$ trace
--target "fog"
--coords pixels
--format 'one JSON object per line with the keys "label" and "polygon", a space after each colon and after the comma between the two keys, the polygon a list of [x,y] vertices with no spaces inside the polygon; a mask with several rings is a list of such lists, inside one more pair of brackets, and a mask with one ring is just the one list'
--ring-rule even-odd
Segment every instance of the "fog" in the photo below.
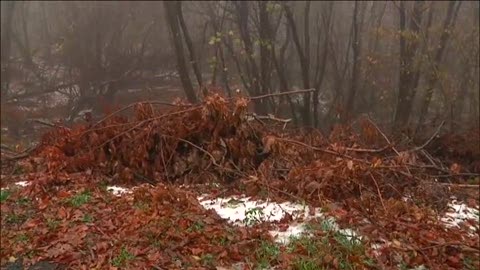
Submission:
{"label": "fog", "polygon": [[260,115],[272,114],[293,120],[294,125],[316,127],[328,132],[335,124],[352,123],[360,116],[367,115],[391,132],[400,131],[414,136],[427,128],[434,128],[444,121],[451,132],[479,126],[479,4],[475,1],[384,2],[380,1],[340,2],[292,1],[206,2],[185,1],[171,2],[101,1],[95,2],[1,1],[1,99],[2,137],[19,137],[35,131],[33,121],[69,125],[82,120],[82,115],[90,111],[96,117],[107,110],[142,100],[156,100],[170,102],[181,97],[193,103],[200,102],[206,93],[219,93],[227,97],[238,95],[254,96],[308,89],[312,91],[252,101],[251,109]]}

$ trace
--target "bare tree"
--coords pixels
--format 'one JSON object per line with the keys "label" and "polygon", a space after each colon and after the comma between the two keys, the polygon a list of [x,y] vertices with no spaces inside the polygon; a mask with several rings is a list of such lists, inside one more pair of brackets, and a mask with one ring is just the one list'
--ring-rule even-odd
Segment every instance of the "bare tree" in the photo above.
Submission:
{"label": "bare tree", "polygon": [[422,1],[415,1],[413,5],[413,10],[409,25],[407,30],[407,19],[406,4],[404,1],[400,1],[399,11],[400,13],[400,74],[398,90],[398,99],[396,107],[394,125],[397,130],[403,129],[408,123],[412,109],[413,101],[417,87],[416,77],[419,70],[415,63],[415,56],[416,56],[419,44],[418,36],[421,24],[423,11],[425,3]]}
{"label": "bare tree", "polygon": [[[320,90],[325,77],[328,55],[329,47],[329,43],[331,34],[333,11],[333,7],[334,1],[329,1],[327,7],[323,11],[321,15],[323,28],[320,27],[320,23],[317,22],[317,40],[316,57],[314,77],[314,86],[315,90],[313,93],[313,123],[314,127],[319,127],[319,104]],[[323,35],[323,43],[320,41]],[[319,14],[316,15],[320,16]]]}
{"label": "bare tree", "polygon": [[182,84],[186,95],[189,101],[193,103],[197,103],[197,97],[194,90],[190,79],[188,70],[185,62],[185,58],[179,25],[178,12],[179,10],[176,3],[172,1],[164,1],[165,14],[168,26],[169,26],[170,32],[171,41],[175,51],[177,63],[177,66]]}
{"label": "bare tree", "polygon": [[428,113],[428,109],[430,105],[434,90],[435,87],[438,82],[440,77],[439,73],[439,69],[441,64],[445,49],[452,30],[455,24],[459,9],[461,5],[462,1],[450,1],[448,7],[447,13],[443,23],[443,31],[441,35],[439,44],[436,49],[434,57],[431,62],[431,66],[429,68],[430,71],[428,75],[427,90],[422,102],[419,122],[417,128],[423,126],[425,120]]}
{"label": "bare tree", "polygon": [[183,35],[184,36],[186,45],[188,49],[190,58],[190,62],[191,64],[198,83],[199,87],[203,87],[203,82],[201,73],[199,67],[194,49],[193,43],[187,28],[184,18],[182,8],[182,1],[175,1],[176,6],[178,18]]}
{"label": "bare tree", "polygon": [[[361,59],[362,39],[361,35],[364,15],[364,10],[366,6],[364,2],[355,1],[353,15],[352,25],[353,33],[352,50],[353,54],[352,73],[351,85],[347,97],[344,120],[348,119],[354,111],[355,99],[356,94],[359,87],[360,80],[361,66]],[[358,6],[361,5],[361,7]]]}
{"label": "bare tree", "polygon": [[[295,20],[291,8],[285,3],[283,5],[288,24],[292,32],[292,36],[299,59],[300,64],[302,72],[302,76],[303,86],[306,89],[310,88],[310,63],[309,54],[310,47],[309,26],[309,21],[310,1],[306,1],[305,7],[304,20],[304,48],[302,48]],[[311,93],[306,93],[304,96],[303,112],[302,116],[304,125],[309,126],[311,125],[310,103],[311,97]]]}
{"label": "bare tree", "polygon": [[[478,3],[461,5],[457,2],[350,2],[286,2],[270,1],[198,2],[103,2],[87,3],[75,1],[59,4],[36,2],[2,2],[2,98],[8,93],[8,103],[25,105],[32,100],[41,100],[45,106],[53,93],[65,95],[69,101],[63,105],[71,120],[82,110],[97,106],[100,100],[116,102],[126,97],[134,99],[154,91],[162,91],[159,86],[168,86],[177,73],[187,99],[196,103],[200,98],[197,87],[204,91],[207,84],[220,85],[228,96],[233,96],[231,88],[240,88],[252,96],[287,91],[297,87],[314,88],[313,92],[297,96],[283,95],[253,101],[254,109],[258,114],[277,113],[282,117],[293,117],[295,123],[328,129],[332,124],[352,120],[360,113],[368,112],[375,118],[400,130],[412,122],[413,112],[420,113],[417,129],[423,128],[429,120],[450,117],[452,131],[478,117],[478,31]],[[171,50],[164,50],[159,44],[171,43]],[[204,69],[209,63],[212,67],[213,76]],[[129,94],[141,90],[141,95]]]}
{"label": "bare tree", "polygon": [[5,4],[6,6],[4,10],[2,9],[3,14],[2,17],[1,46],[2,78],[1,94],[2,100],[5,100],[8,96],[10,80],[9,81],[10,71],[9,63],[10,65],[11,47],[12,23],[15,7],[16,1],[6,1]]}

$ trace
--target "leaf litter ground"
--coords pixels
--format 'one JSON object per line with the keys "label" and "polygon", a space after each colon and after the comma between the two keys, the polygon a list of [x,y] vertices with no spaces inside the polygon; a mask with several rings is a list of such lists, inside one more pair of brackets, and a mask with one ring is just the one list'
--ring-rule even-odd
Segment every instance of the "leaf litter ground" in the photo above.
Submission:
{"label": "leaf litter ground", "polygon": [[[420,147],[392,143],[372,121],[363,118],[356,132],[350,127],[336,127],[328,138],[314,131],[285,130],[246,112],[248,102],[245,98],[228,99],[212,94],[200,105],[176,103],[169,109],[157,109],[155,102],[139,103],[108,114],[98,122],[80,124],[72,128],[60,127],[45,134],[39,146],[25,159],[17,163],[23,173],[2,174],[1,262],[3,266],[20,262],[27,266],[43,261],[74,269],[236,269],[398,269],[422,267],[429,269],[477,269],[479,265],[478,192],[464,192],[462,177],[478,175],[475,159],[480,157],[475,147],[465,147],[467,153],[446,154],[438,151],[439,141],[445,144],[445,137],[430,143],[430,139]],[[445,175],[456,183],[441,182]],[[133,109],[135,117],[128,117],[127,109]],[[428,151],[435,151],[442,160],[432,156]],[[23,187],[13,184],[24,180]],[[123,190],[113,185],[121,185],[129,189]]]}

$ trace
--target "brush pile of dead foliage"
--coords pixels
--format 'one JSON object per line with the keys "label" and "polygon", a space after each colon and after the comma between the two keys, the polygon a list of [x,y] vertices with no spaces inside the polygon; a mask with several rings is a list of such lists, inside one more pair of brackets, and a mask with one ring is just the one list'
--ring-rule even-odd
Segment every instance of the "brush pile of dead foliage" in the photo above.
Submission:
{"label": "brush pile of dead foliage", "polygon": [[[341,224],[354,226],[373,243],[377,238],[392,244],[376,251],[376,259],[381,268],[395,267],[401,261],[413,266],[423,264],[436,269],[446,264],[458,269],[465,257],[479,258],[478,231],[466,237],[462,228],[445,228],[438,219],[439,213],[445,209],[450,198],[449,187],[437,181],[438,176],[475,176],[475,166],[458,167],[452,159],[432,156],[427,150],[435,142],[436,132],[421,146],[397,146],[369,119],[360,120],[361,133],[354,133],[350,127],[336,127],[328,138],[314,131],[301,132],[270,127],[266,121],[247,112],[248,100],[244,98],[226,99],[216,94],[208,96],[201,105],[175,104],[168,110],[157,110],[155,102],[139,103],[114,112],[95,123],[88,122],[71,128],[59,127],[44,135],[41,143],[24,164],[27,171],[41,172],[50,176],[31,180],[38,193],[47,186],[65,184],[57,175],[81,173],[107,176],[111,181],[124,183],[145,182],[153,185],[192,183],[227,182],[231,192],[240,190],[252,196],[266,190],[270,196],[279,200],[293,199],[319,206],[337,204],[333,212]],[[121,114],[132,107],[135,117],[128,117]]]}

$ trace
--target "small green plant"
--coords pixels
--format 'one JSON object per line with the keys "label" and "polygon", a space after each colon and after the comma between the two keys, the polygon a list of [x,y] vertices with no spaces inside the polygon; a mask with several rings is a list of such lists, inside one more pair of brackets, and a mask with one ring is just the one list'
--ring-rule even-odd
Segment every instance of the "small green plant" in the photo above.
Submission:
{"label": "small green plant", "polygon": [[161,248],[162,246],[162,244],[160,240],[158,239],[160,238],[159,235],[154,232],[150,230],[147,230],[145,233],[145,235],[148,240],[150,244],[151,245],[157,248]]}
{"label": "small green plant", "polygon": [[186,230],[189,232],[200,232],[204,230],[205,226],[206,225],[202,222],[200,221],[196,221]]}
{"label": "small green plant", "polygon": [[331,231],[335,229],[335,223],[334,219],[330,218],[322,220],[321,225],[321,229],[326,232],[327,232]]}
{"label": "small green plant", "polygon": [[15,242],[22,243],[28,242],[29,238],[28,235],[24,234],[20,234],[18,235],[17,235],[15,239],[17,241]]}
{"label": "small green plant", "polygon": [[264,218],[264,214],[263,209],[257,207],[249,209],[245,213],[245,217],[243,221],[243,223],[247,226],[255,225],[256,224],[262,222],[262,221]]}
{"label": "small green plant", "polygon": [[363,246],[360,240],[357,236],[353,235],[348,235],[344,233],[338,232],[337,231],[334,235],[335,240],[344,248],[349,252],[363,252]]}
{"label": "small green plant", "polygon": [[112,260],[112,265],[115,267],[123,267],[127,265],[129,261],[133,260],[136,257],[128,251],[125,247],[122,247],[122,248],[119,255]]}
{"label": "small green plant", "polygon": [[24,222],[27,218],[25,215],[21,214],[8,214],[6,218],[6,222],[10,224],[20,224]]}
{"label": "small green plant", "polygon": [[293,252],[296,250],[297,246],[302,246],[305,251],[306,249],[308,256],[311,256],[317,254],[318,252],[317,244],[315,240],[305,235],[303,235],[299,237],[292,236],[290,237],[288,246],[287,247],[287,251],[289,252]]}
{"label": "small green plant", "polygon": [[60,223],[60,221],[55,219],[47,219],[46,222],[47,226],[49,230],[53,231],[57,229]]}
{"label": "small green plant", "polygon": [[264,269],[269,268],[272,263],[273,262],[277,259],[280,254],[280,248],[276,244],[265,241],[262,241],[259,248],[256,251],[256,257],[258,261],[258,268],[260,269]]}
{"label": "small green plant", "polygon": [[77,194],[69,199],[69,203],[73,206],[76,207],[80,207],[80,206],[89,202],[91,198],[90,192],[86,191],[83,192],[78,194]]}
{"label": "small green plant", "polygon": [[11,195],[10,191],[6,190],[0,190],[0,203],[2,203],[6,201],[9,197]]}
{"label": "small green plant", "polygon": [[133,206],[137,209],[145,212],[149,210],[150,208],[150,204],[149,206],[148,202],[140,201],[136,201],[138,202],[135,202]]}
{"label": "small green plant", "polygon": [[225,246],[229,243],[229,239],[227,237],[223,236],[222,236],[218,238],[217,237],[217,241],[220,246]]}
{"label": "small green plant", "polygon": [[299,258],[301,259],[297,259],[294,264],[293,269],[304,270],[314,270],[321,269],[317,263],[313,258]]}
{"label": "small green plant", "polygon": [[93,216],[87,213],[88,214],[84,214],[84,216],[82,218],[82,222],[85,223],[92,223],[93,221]]}
{"label": "small green plant", "polygon": [[214,266],[215,258],[212,254],[204,254],[206,255],[202,255],[201,260],[201,261],[204,266],[208,266],[210,267]]}
{"label": "small green plant", "polygon": [[23,198],[18,199],[17,204],[21,206],[26,206],[30,204],[31,203],[30,199],[26,197],[21,197]]}
{"label": "small green plant", "polygon": [[304,228],[306,232],[312,232],[318,229],[319,225],[314,223],[306,223],[303,225],[303,229]]}

